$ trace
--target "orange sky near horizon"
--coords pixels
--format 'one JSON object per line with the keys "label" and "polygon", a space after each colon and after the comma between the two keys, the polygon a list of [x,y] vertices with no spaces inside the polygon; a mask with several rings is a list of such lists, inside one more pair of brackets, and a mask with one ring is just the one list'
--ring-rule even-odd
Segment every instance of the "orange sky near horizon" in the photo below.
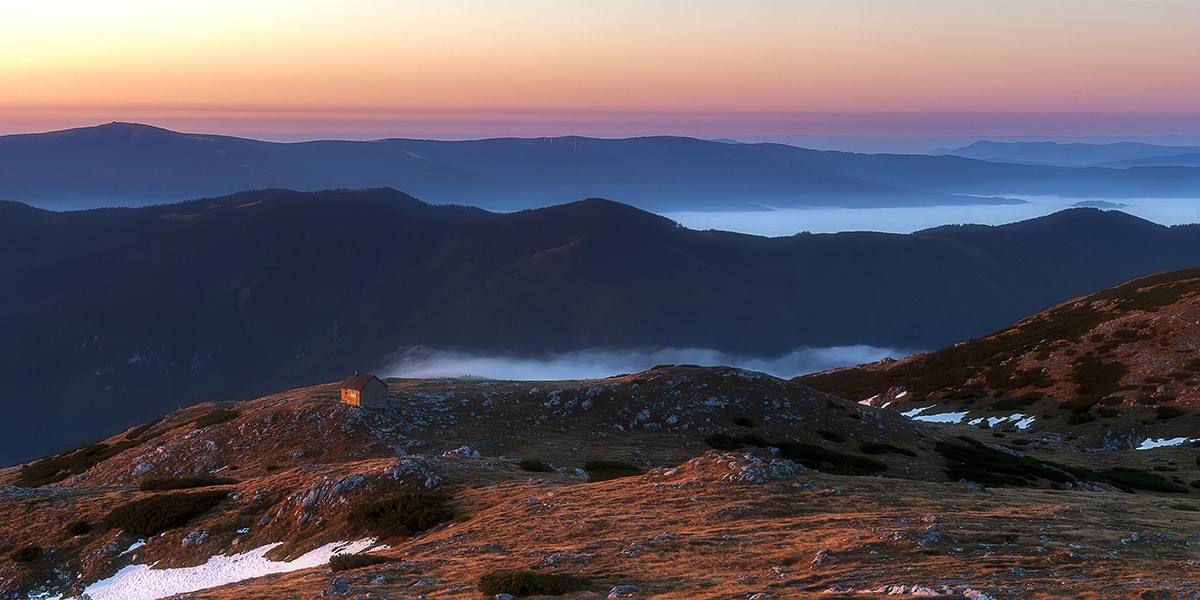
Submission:
{"label": "orange sky near horizon", "polygon": [[447,0],[435,3],[398,0],[210,0],[203,2],[44,0],[7,7],[0,23],[0,133],[14,133],[18,123],[97,123],[111,120],[229,122],[276,121],[284,129],[427,127],[471,126],[490,133],[498,123],[536,135],[538,126],[588,120],[646,126],[677,116],[725,119],[734,130],[741,119],[770,124],[771,115],[834,113],[1047,113],[1162,114],[1200,114],[1200,2],[1189,0],[754,0],[735,3],[706,0],[521,0]]}

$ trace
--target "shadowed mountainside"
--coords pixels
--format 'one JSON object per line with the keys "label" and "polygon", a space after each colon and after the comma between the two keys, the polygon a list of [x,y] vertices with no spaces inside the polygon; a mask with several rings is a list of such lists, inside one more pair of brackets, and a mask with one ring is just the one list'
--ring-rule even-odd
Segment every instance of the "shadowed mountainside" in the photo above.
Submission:
{"label": "shadowed mountainside", "polygon": [[991,331],[1062,300],[1148,273],[1200,264],[1200,227],[1163,227],[1116,212],[1080,209],[1006,226],[943,227],[910,235],[855,233],[768,238],[683,228],[668,220],[618,203],[594,200],[501,216],[465,207],[430,207],[392,189],[310,193],[266,191],[164,206],[54,213],[12,203],[0,203],[0,286],[13,292],[0,296],[0,387],[9,417],[2,426],[2,463],[41,455],[215,394],[237,399],[380,367],[389,355],[415,346],[530,357],[589,349],[709,348],[746,356],[775,357],[803,346],[936,347]]}
{"label": "shadowed mountainside", "polygon": [[114,123],[95,127],[0,137],[0,198],[51,208],[89,208],[99,206],[137,206],[232,193],[249,189],[283,188],[309,190],[394,186],[430,202],[468,204],[495,210],[514,210],[552,205],[588,197],[604,197],[658,212],[686,210],[755,210],[762,205],[781,207],[824,206],[867,207],[919,206],[1018,202],[996,196],[1006,194],[1120,197],[1136,196],[1191,197],[1200,189],[1200,168],[1162,167],[1132,169],[1070,168],[993,163],[954,156],[876,155],[816,151],[777,144],[734,144],[675,137],[600,139],[581,137],[447,141],[401,139],[272,143],[219,135],[185,134],[139,124]]}

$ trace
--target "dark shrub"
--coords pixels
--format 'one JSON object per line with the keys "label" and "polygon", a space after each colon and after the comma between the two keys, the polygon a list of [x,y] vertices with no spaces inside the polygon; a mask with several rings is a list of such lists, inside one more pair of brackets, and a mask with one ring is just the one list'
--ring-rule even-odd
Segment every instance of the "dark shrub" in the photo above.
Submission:
{"label": "dark shrub", "polygon": [[1120,412],[1114,409],[1105,407],[1106,408],[1099,408],[1097,412],[1101,418],[1114,418],[1120,415]]}
{"label": "dark shrub", "polygon": [[715,449],[728,451],[737,450],[743,447],[743,443],[740,438],[722,433],[708,435],[705,439],[706,444]]}
{"label": "dark shrub", "polygon": [[1186,414],[1186,411],[1180,408],[1173,406],[1160,406],[1156,408],[1156,418],[1163,420],[1174,418]]}
{"label": "dark shrub", "polygon": [[141,537],[148,537],[159,533],[168,529],[184,525],[191,519],[204,513],[217,505],[228,495],[228,491],[207,491],[203,492],[164,494],[155,495],[114,508],[104,519],[104,525],[108,528],[123,529]]}
{"label": "dark shrub", "polygon": [[519,597],[529,596],[560,595],[572,591],[586,588],[591,583],[588,579],[578,576],[562,574],[542,573],[520,570],[502,570],[482,575],[477,586],[482,595],[490,597],[500,594],[508,594]]}
{"label": "dark shrub", "polygon": [[1092,395],[1082,395],[1060,403],[1059,407],[1066,410],[1070,410],[1075,413],[1084,413],[1091,409],[1096,404],[1099,402],[1099,397]]}
{"label": "dark shrub", "polygon": [[206,475],[201,476],[187,477],[154,478],[143,480],[139,485],[139,489],[143,491],[162,491],[180,489],[189,489],[212,486],[235,484],[239,482],[235,479]]}
{"label": "dark shrub", "polygon": [[367,554],[336,554],[330,557],[329,562],[330,569],[334,571],[342,571],[365,567],[389,561],[387,557]]}
{"label": "dark shrub", "polygon": [[92,530],[91,526],[87,521],[81,520],[77,520],[69,523],[65,526],[65,532],[72,536],[79,536],[87,534]]}
{"label": "dark shrub", "polygon": [[1089,412],[1085,412],[1081,413],[1072,413],[1069,417],[1067,421],[1069,425],[1078,425],[1090,422],[1095,421],[1096,417]]}
{"label": "dark shrub", "polygon": [[141,437],[151,428],[163,420],[164,419],[160,418],[137,427],[130,431],[125,436],[125,440],[135,440]]}
{"label": "dark shrub", "polygon": [[935,444],[935,450],[944,456],[948,461],[945,471],[952,481],[963,479],[993,486],[1022,486],[1039,477],[1058,483],[1072,482],[1075,478],[1071,474],[1032,458],[1019,456],[989,447],[973,439],[960,436],[966,445],[942,441]]}
{"label": "dark shrub", "polygon": [[240,412],[235,410],[217,409],[195,420],[192,424],[197,428],[203,428],[229,421],[239,416]]}
{"label": "dark shrub", "polygon": [[595,460],[585,463],[584,470],[588,473],[590,481],[596,482],[603,481],[625,477],[641,475],[643,471],[636,466],[617,461],[605,460]]}
{"label": "dark shrub", "polygon": [[422,494],[405,494],[360,506],[350,511],[347,516],[347,522],[374,531],[395,535],[415,533],[429,529],[438,524],[454,517],[454,511],[444,505],[449,500],[445,497]]}
{"label": "dark shrub", "polygon": [[769,442],[761,436],[755,433],[749,433],[741,436],[740,441],[747,445],[754,446],[754,447],[763,448],[771,446],[770,442]]}
{"label": "dark shrub", "polygon": [[1095,473],[1101,481],[1109,483],[1126,490],[1135,489],[1173,493],[1184,493],[1188,491],[1186,487],[1169,482],[1165,478],[1158,474],[1125,467],[1116,467]]}
{"label": "dark shrub", "polygon": [[733,423],[738,426],[744,427],[751,428],[755,426],[754,422],[750,419],[744,416],[738,416],[733,418]]}
{"label": "dark shrub", "polygon": [[118,454],[123,451],[140,445],[142,440],[131,440],[111,445],[100,443],[93,444],[63,453],[54,457],[47,457],[21,468],[17,485],[24,487],[35,487],[60,481],[72,475],[82,473],[99,463]]}
{"label": "dark shrub", "polygon": [[798,462],[809,468],[817,469],[834,474],[851,475],[866,475],[889,469],[887,464],[881,461],[866,457],[846,454],[812,444],[790,441],[781,441],[774,444],[779,450],[780,457]]}
{"label": "dark shrub", "polygon": [[549,465],[540,461],[531,459],[522,459],[519,464],[520,469],[531,472],[553,472],[554,469]]}
{"label": "dark shrub", "polygon": [[831,442],[840,443],[845,442],[846,439],[844,435],[833,431],[825,430],[819,430],[818,433],[822,438]]}
{"label": "dark shrub", "polygon": [[14,562],[29,562],[35,560],[41,556],[41,547],[35,544],[31,544],[17,549],[10,553],[9,558]]}
{"label": "dark shrub", "polygon": [[1102,362],[1095,360],[1081,360],[1074,365],[1068,378],[1077,385],[1077,394],[1082,395],[1093,395],[1099,397],[1110,395],[1120,387],[1119,380],[1129,373],[1127,366],[1119,362]]}
{"label": "dark shrub", "polygon": [[895,446],[890,444],[869,441],[863,443],[859,446],[859,450],[867,454],[872,454],[876,455],[888,453],[895,453],[910,456],[916,456],[916,453],[911,450]]}

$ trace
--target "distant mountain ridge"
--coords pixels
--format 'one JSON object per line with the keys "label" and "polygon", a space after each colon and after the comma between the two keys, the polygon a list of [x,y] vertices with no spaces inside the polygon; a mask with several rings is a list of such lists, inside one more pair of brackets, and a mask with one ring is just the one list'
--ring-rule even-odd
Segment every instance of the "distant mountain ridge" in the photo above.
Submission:
{"label": "distant mountain ridge", "polygon": [[591,349],[708,348],[748,356],[777,356],[803,346],[937,347],[986,333],[1066,299],[1151,272],[1200,265],[1200,226],[1164,227],[1117,212],[1077,209],[1011,225],[944,227],[908,235],[853,233],[766,238],[715,231],[694,231],[630,206],[598,199],[501,215],[464,207],[431,206],[393,189],[306,193],[274,190],[136,209],[107,209],[60,213],[0,202],[0,286],[13,292],[0,296],[0,398],[10,417],[0,424],[0,462],[9,463],[82,443],[94,435],[200,400],[245,398],[289,386],[341,379],[349,372],[378,367],[393,353],[415,346],[502,355],[538,356]]}
{"label": "distant mountain ridge", "polygon": [[952,156],[876,155],[816,151],[777,144],[734,144],[677,137],[602,139],[580,137],[446,141],[403,139],[274,143],[218,135],[184,134],[145,125],[116,123],[56,132],[0,136],[0,198],[51,208],[80,208],[158,204],[257,189],[282,188],[312,191],[335,188],[394,187],[436,204],[454,203],[507,211],[548,206],[590,197],[605,197],[657,212],[688,210],[753,210],[765,205],[777,207],[829,206],[878,207],[1015,203],[1004,194],[1056,194],[1066,196],[1120,197],[1133,195],[1194,196],[1200,187],[1200,168],[1151,166],[1143,169],[1077,169],[992,163]]}
{"label": "distant mountain ridge", "polygon": [[1132,142],[1120,142],[1105,144],[1041,142],[1008,142],[980,141],[964,147],[937,153],[989,161],[1078,167],[1089,166],[1124,168],[1139,166],[1181,166],[1194,167],[1200,165],[1200,146],[1171,146]]}

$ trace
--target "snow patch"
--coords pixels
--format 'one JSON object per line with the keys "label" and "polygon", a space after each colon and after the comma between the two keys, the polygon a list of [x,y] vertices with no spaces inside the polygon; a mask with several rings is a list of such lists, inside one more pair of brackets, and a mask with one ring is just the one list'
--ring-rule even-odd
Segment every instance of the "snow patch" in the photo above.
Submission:
{"label": "snow patch", "polygon": [[1135,450],[1144,450],[1168,446],[1174,446],[1193,441],[1196,440],[1184,437],[1177,437],[1175,438],[1159,438],[1161,439],[1148,438],[1141,443]]}
{"label": "snow patch", "polygon": [[147,541],[143,540],[138,540],[120,554],[119,556],[123,556],[131,552],[136,549],[145,545]]}
{"label": "snow patch", "polygon": [[949,413],[927,414],[920,414],[910,417],[912,420],[924,422],[945,423],[959,423],[967,416],[968,412],[947,412]]}
{"label": "snow patch", "polygon": [[340,553],[357,553],[374,546],[375,539],[363,539],[351,542],[337,542],[324,545],[291,561],[277,562],[265,558],[266,553],[282,543],[268,544],[241,554],[231,556],[219,555],[213,556],[204,564],[195,567],[156,570],[145,564],[127,566],[111,577],[88,586],[84,592],[91,600],[154,600],[182,593],[191,592],[270,574],[288,572],[326,564],[332,555]]}

